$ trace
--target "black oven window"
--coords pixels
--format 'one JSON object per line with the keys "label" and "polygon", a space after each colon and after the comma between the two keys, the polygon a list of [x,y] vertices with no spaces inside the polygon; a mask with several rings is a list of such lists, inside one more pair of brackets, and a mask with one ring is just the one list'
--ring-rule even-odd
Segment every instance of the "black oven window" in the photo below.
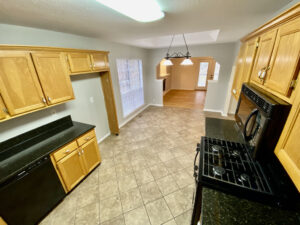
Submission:
{"label": "black oven window", "polygon": [[242,124],[245,125],[246,121],[248,118],[251,112],[256,108],[254,104],[247,99],[244,95],[241,95],[241,99],[238,111],[238,115],[241,120]]}

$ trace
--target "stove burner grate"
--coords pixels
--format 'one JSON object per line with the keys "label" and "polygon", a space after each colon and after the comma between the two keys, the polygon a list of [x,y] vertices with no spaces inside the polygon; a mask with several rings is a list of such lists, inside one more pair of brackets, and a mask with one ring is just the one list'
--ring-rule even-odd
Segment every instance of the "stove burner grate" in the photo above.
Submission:
{"label": "stove burner grate", "polygon": [[201,141],[200,164],[202,180],[205,180],[208,184],[209,182],[221,184],[225,183],[233,186],[255,191],[262,193],[272,194],[272,192],[268,182],[259,165],[259,164],[253,161],[247,149],[247,146],[243,144],[212,138],[206,137],[202,137]]}

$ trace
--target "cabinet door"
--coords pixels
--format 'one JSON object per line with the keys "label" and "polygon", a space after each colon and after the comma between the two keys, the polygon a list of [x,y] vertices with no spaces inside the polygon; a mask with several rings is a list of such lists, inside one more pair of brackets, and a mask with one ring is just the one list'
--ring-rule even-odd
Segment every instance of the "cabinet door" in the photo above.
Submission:
{"label": "cabinet door", "polygon": [[107,55],[105,54],[98,53],[95,53],[91,54],[91,56],[92,66],[94,71],[101,70],[108,68],[108,64]]}
{"label": "cabinet door", "polygon": [[66,61],[63,53],[49,52],[33,52],[32,55],[37,72],[44,92],[48,103],[50,105],[69,100],[74,98],[74,96],[71,82],[70,77],[68,73]]}
{"label": "cabinet door", "polygon": [[1,94],[0,95],[0,120],[2,120],[6,118],[8,114],[7,114],[8,112],[6,107],[3,101]]}
{"label": "cabinet door", "polygon": [[240,92],[239,91],[239,85],[243,70],[244,61],[244,57],[246,49],[246,43],[243,43],[240,48],[239,54],[236,63],[236,67],[235,72],[234,79],[232,87],[232,93],[235,98],[238,99],[239,97]]}
{"label": "cabinet door", "polygon": [[85,166],[87,173],[88,173],[98,165],[101,161],[100,153],[98,145],[97,140],[98,139],[94,138],[82,146],[81,147],[81,151],[84,161]]}
{"label": "cabinet door", "polygon": [[75,150],[77,151],[74,151],[70,154],[62,159],[57,163],[57,168],[58,168],[60,172],[64,182],[68,190],[69,191],[85,177],[85,170],[84,168],[82,156],[79,150]]}
{"label": "cabinet door", "polygon": [[92,65],[90,59],[90,57],[88,53],[68,53],[67,55],[71,73],[75,73],[88,72],[92,71]]}
{"label": "cabinet door", "polygon": [[291,85],[292,80],[297,80],[297,67],[299,62],[300,42],[300,18],[297,19],[285,25],[281,26],[278,31],[270,66],[271,68],[265,84],[267,87],[285,96],[289,96],[292,90]]}
{"label": "cabinet door", "polygon": [[276,37],[277,30],[272,30],[260,36],[259,48],[258,46],[257,54],[251,76],[251,80],[257,83],[262,84],[264,83],[264,79],[265,79],[272,53]]}
{"label": "cabinet door", "polygon": [[6,105],[10,115],[14,115],[23,113],[44,107],[47,105],[43,102],[44,96],[36,73],[29,52],[13,51],[0,51],[0,91],[4,101]]}
{"label": "cabinet door", "polygon": [[300,192],[300,150],[299,152],[300,141],[300,90],[298,90],[298,93],[295,99],[296,99],[292,107],[288,118],[280,138],[277,145],[275,149],[275,153],[291,178]]}

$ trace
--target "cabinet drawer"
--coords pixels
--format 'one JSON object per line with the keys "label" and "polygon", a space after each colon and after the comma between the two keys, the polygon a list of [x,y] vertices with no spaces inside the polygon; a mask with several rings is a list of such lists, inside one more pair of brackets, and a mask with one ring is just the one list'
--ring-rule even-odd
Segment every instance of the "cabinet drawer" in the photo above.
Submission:
{"label": "cabinet drawer", "polygon": [[76,141],[74,141],[69,144],[68,144],[55,152],[53,155],[54,159],[57,161],[61,160],[62,158],[66,156],[72,152],[77,149],[78,145],[77,145]]}
{"label": "cabinet drawer", "polygon": [[78,145],[80,146],[84,144],[90,140],[94,137],[96,136],[95,131],[96,130],[92,130],[88,132],[83,135],[79,138],[77,140]]}

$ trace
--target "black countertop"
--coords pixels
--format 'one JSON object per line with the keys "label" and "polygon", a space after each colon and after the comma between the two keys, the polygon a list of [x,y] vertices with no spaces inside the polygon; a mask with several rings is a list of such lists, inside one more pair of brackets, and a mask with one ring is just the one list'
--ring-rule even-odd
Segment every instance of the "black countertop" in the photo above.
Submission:
{"label": "black countertop", "polygon": [[[244,224],[255,225],[257,224],[262,225],[295,225],[300,224],[300,216],[299,212],[280,209],[276,207],[273,207],[256,202],[241,198],[212,189],[203,186],[202,193],[202,225],[240,225]],[[243,142],[242,136],[239,132],[235,124],[235,121],[210,118],[206,118],[206,136],[238,142]]]}
{"label": "black countertop", "polygon": [[72,141],[83,134],[92,129],[96,127],[93,125],[86,124],[72,121],[70,116],[68,116],[41,127],[25,133],[13,138],[6,141],[0,143],[0,184],[1,184],[11,177],[17,174],[23,170],[29,165],[34,162],[48,155],[59,148]]}

